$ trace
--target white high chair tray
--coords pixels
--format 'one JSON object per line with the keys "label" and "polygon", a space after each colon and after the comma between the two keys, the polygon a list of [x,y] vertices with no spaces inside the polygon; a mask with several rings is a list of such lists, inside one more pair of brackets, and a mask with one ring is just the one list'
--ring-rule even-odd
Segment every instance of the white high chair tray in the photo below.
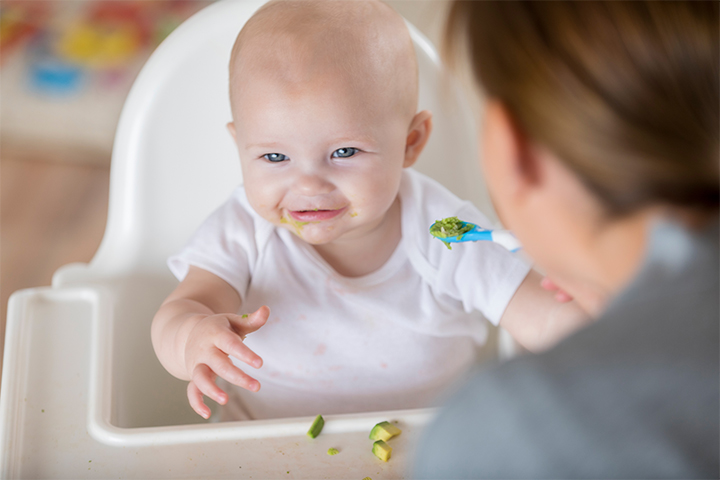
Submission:
{"label": "white high chair tray", "polygon": [[[9,316],[14,319],[7,333],[8,357],[17,359],[13,368],[5,368],[0,417],[2,478],[358,478],[370,477],[375,479],[403,477],[418,432],[429,416],[429,411],[419,410],[364,414],[328,416],[322,433],[314,440],[305,435],[314,418],[153,427],[121,428],[112,424],[107,394],[112,387],[109,371],[108,335],[99,317],[107,307],[109,292],[88,288],[40,288],[20,291],[13,296]],[[372,454],[369,434],[371,427],[382,420],[396,420],[404,432],[390,441],[393,450],[390,462],[384,463]],[[331,447],[340,451],[332,457],[326,452]]]}

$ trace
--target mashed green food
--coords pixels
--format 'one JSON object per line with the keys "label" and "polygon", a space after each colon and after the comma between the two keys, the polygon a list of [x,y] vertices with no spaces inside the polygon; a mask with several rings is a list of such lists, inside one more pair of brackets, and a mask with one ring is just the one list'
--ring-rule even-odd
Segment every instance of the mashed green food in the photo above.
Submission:
{"label": "mashed green food", "polygon": [[[456,217],[448,217],[441,220],[437,220],[430,228],[430,234],[441,240],[445,238],[458,236],[460,237],[464,234],[473,229],[473,224],[463,222]],[[448,249],[452,249],[450,242],[444,242]]]}

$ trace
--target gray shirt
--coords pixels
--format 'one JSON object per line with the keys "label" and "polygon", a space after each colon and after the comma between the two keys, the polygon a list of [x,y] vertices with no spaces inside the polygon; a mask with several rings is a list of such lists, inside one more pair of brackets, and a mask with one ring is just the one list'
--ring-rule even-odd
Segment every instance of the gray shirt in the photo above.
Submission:
{"label": "gray shirt", "polygon": [[415,454],[414,478],[719,478],[720,342],[718,224],[695,235],[673,224],[661,223],[653,231],[644,265],[632,285],[616,299],[601,319],[544,354],[521,357],[495,368],[476,372],[456,392],[425,431]]}

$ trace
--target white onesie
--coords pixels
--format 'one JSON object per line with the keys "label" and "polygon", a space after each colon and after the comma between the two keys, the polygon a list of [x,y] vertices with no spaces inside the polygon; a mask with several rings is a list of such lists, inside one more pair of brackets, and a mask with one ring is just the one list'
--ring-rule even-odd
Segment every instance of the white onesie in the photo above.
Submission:
{"label": "white onesie", "polygon": [[192,264],[221,277],[238,291],[242,299],[242,312],[249,313],[266,304],[272,311],[266,325],[246,338],[245,343],[263,359],[265,365],[258,370],[238,362],[238,366],[262,383],[257,394],[236,387],[228,391],[230,398],[221,419],[256,419],[426,407],[474,361],[477,347],[485,341],[486,323],[476,314],[477,310],[496,325],[511,298],[531,267],[498,245],[486,241],[455,245],[451,251],[427,232],[434,221],[451,215],[490,228],[488,220],[470,202],[462,201],[434,180],[408,168],[403,173],[400,190],[402,239],[389,260],[377,271],[354,279],[339,275],[308,244],[289,231],[275,226],[254,213],[241,186],[205,221],[181,253],[168,259],[172,273],[181,281]]}

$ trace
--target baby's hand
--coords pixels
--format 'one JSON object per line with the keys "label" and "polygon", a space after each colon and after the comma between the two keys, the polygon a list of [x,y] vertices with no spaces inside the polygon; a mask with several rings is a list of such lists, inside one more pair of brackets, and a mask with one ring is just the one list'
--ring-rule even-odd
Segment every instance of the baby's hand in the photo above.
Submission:
{"label": "baby's hand", "polygon": [[195,412],[207,419],[210,415],[210,410],[203,401],[203,394],[209,397],[223,405],[229,400],[227,394],[215,384],[216,377],[219,376],[231,383],[251,391],[259,391],[260,383],[232,364],[228,354],[255,368],[262,367],[262,359],[243,343],[245,336],[257,330],[265,324],[269,315],[269,307],[263,306],[255,312],[244,318],[240,315],[230,314],[219,314],[207,316],[198,322],[190,332],[185,348],[185,363],[190,380],[187,390],[188,401]]}
{"label": "baby's hand", "polygon": [[568,302],[574,300],[579,307],[591,317],[596,318],[601,314],[605,307],[609,297],[607,292],[602,291],[598,288],[585,283],[568,281],[564,280],[560,281],[557,275],[552,275],[552,280],[548,277],[544,277],[541,282],[541,286],[546,290],[555,292],[555,300],[561,303]]}
{"label": "baby's hand", "polygon": [[558,302],[563,303],[571,301],[573,297],[559,287],[556,283],[546,276],[541,280],[541,285],[545,290],[552,291],[556,292],[554,297]]}

